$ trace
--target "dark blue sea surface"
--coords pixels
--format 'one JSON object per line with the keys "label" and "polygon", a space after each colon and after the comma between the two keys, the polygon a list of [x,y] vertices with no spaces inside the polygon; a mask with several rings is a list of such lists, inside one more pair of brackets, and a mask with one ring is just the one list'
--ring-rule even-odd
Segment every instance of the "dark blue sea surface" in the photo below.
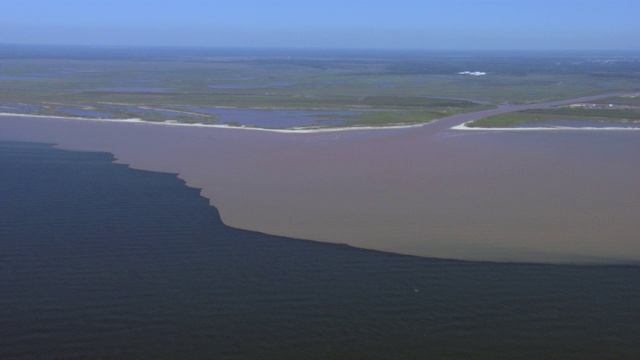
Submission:
{"label": "dark blue sea surface", "polygon": [[230,228],[221,223],[217,210],[173,174],[146,172],[113,163],[111,154],[63,151],[41,144],[0,142],[0,359],[484,359],[638,359],[640,355],[640,266],[566,266],[449,261],[403,256],[272,236]]}

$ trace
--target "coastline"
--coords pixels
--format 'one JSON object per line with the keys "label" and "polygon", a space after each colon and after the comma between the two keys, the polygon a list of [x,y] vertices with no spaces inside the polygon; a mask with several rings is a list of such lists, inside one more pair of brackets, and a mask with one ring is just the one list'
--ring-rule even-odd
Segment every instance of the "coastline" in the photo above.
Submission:
{"label": "coastline", "polygon": [[[275,128],[265,128],[250,126],[234,126],[222,124],[184,123],[171,120],[162,122],[148,121],[138,118],[117,119],[93,118],[70,116],[60,116],[38,115],[15,113],[4,113],[0,112],[0,116],[10,116],[89,121],[140,123],[173,126],[184,126],[208,128],[249,130],[282,133],[301,134],[367,130],[381,130],[418,128],[437,123],[448,123],[453,121],[450,128],[454,130],[513,131],[536,131],[559,130],[587,130],[591,131],[604,130],[640,130],[640,128],[628,127],[540,127],[506,128],[469,127],[465,125],[489,116],[531,109],[541,109],[555,106],[600,99],[609,97],[631,95],[639,96],[639,93],[614,93],[586,96],[577,98],[521,105],[502,105],[497,108],[453,115],[445,118],[436,119],[423,123],[374,126],[361,126],[313,127]],[[462,118],[462,122],[457,120]]]}
{"label": "coastline", "polygon": [[336,132],[345,131],[368,130],[403,129],[420,127],[430,123],[430,122],[415,124],[400,125],[378,126],[358,126],[318,128],[312,127],[288,128],[279,129],[273,128],[265,128],[249,126],[235,126],[220,124],[184,123],[169,121],[158,122],[154,121],[147,121],[139,118],[117,119],[92,118],[39,115],[8,113],[0,113],[0,116],[11,116],[37,118],[43,118],[67,120],[108,122],[115,123],[136,123],[156,125],[177,126],[181,126],[222,129],[228,129],[249,130],[280,133],[290,133],[294,134],[315,133]]}
{"label": "coastline", "polygon": [[[362,126],[340,127],[316,128],[307,127],[279,129],[254,127],[250,126],[236,126],[212,124],[192,123],[184,123],[168,121],[161,122],[147,121],[139,118],[117,119],[86,118],[80,117],[71,117],[39,115],[8,113],[0,113],[0,116],[12,117],[10,116],[33,118],[43,118],[67,120],[107,122],[116,123],[135,123],[155,125],[180,126],[208,128],[246,130],[294,134],[304,134],[338,132],[347,131],[404,129],[418,128],[425,126],[445,119],[436,119],[429,122],[415,124],[380,126]],[[605,131],[635,131],[640,130],[640,127],[564,127],[560,126],[548,127],[497,128],[475,127],[465,126],[477,119],[457,125],[453,126],[449,129],[456,130],[485,131],[538,131],[563,130],[567,131],[574,130]]]}
{"label": "coastline", "polygon": [[510,128],[494,127],[496,128],[476,127],[467,127],[468,122],[460,125],[455,126],[451,128],[452,130],[473,131],[586,131],[636,131],[640,130],[640,127],[565,127],[561,126],[545,127],[532,127]]}

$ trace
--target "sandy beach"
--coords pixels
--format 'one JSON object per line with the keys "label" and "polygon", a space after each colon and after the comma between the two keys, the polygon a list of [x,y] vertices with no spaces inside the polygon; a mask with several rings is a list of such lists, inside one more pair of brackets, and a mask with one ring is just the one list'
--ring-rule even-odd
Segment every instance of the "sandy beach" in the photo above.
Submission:
{"label": "sandy beach", "polygon": [[[111,152],[118,161],[134,168],[178,174],[189,186],[201,189],[201,194],[219,209],[223,221],[230,226],[266,233],[418,256],[475,260],[577,263],[611,263],[640,261],[640,224],[637,220],[640,209],[640,159],[640,134],[636,131],[463,131],[450,129],[469,120],[470,114],[464,114],[421,126],[392,128],[375,131],[361,129],[348,131],[277,132],[203,126],[147,123],[139,121],[108,120],[104,121],[43,117],[0,115],[0,139],[52,143],[63,149]],[[521,109],[532,104],[483,111],[479,116]]]}

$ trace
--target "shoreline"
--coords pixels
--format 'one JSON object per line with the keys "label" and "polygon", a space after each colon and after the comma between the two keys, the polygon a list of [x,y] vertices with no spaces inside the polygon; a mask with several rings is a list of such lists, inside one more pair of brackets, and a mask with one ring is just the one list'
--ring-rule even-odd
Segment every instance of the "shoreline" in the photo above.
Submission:
{"label": "shoreline", "polygon": [[[155,125],[195,127],[205,128],[246,130],[290,134],[305,134],[353,131],[389,130],[417,128],[423,127],[445,119],[435,119],[429,122],[415,124],[380,126],[363,126],[320,128],[291,128],[281,129],[265,128],[246,126],[237,126],[212,124],[192,123],[184,123],[167,121],[161,122],[148,121],[138,118],[115,119],[92,118],[57,116],[11,113],[0,113],[0,116],[15,117],[40,118],[95,122],[120,123],[131,123]],[[478,119],[450,127],[451,130],[472,131],[570,131],[574,130],[603,131],[635,131],[640,130],[640,127],[564,127],[560,126],[548,127],[534,127],[512,128],[494,127],[496,128],[478,127],[469,127],[465,125],[478,120]],[[463,115],[473,113],[464,113]]]}
{"label": "shoreline", "polygon": [[453,130],[472,131],[574,131],[596,131],[600,130],[605,131],[635,131],[640,130],[640,126],[636,127],[566,127],[562,126],[544,127],[532,127],[512,128],[494,127],[496,128],[476,127],[469,127],[465,126],[470,122],[467,122],[450,128]]}
{"label": "shoreline", "polygon": [[443,118],[436,119],[423,123],[374,126],[343,126],[322,128],[312,127],[299,127],[278,129],[247,126],[234,126],[222,124],[185,123],[170,120],[161,122],[149,121],[139,118],[117,119],[91,118],[71,116],[57,116],[11,113],[0,113],[0,116],[12,116],[87,121],[112,122],[112,123],[123,122],[173,126],[184,126],[208,128],[248,130],[279,133],[300,134],[322,133],[365,130],[367,131],[418,128],[440,123],[446,123],[452,120],[461,119],[462,123],[451,124],[450,130],[489,131],[539,131],[558,130],[562,131],[579,130],[596,131],[600,130],[607,131],[640,130],[640,128],[629,127],[625,128],[621,127],[550,127],[500,128],[468,127],[465,125],[489,116],[514,112],[530,109],[539,109],[616,96],[634,95],[638,97],[639,93],[615,93],[613,94],[604,94],[540,103],[535,103],[523,105],[501,105],[494,109],[484,110],[458,114]]}
{"label": "shoreline", "polygon": [[139,118],[117,119],[91,118],[40,115],[13,113],[0,113],[0,116],[15,117],[45,118],[65,120],[85,121],[117,123],[134,123],[155,125],[176,126],[181,126],[207,128],[226,129],[248,130],[279,133],[302,134],[336,132],[360,130],[375,130],[398,129],[403,129],[421,127],[439,119],[424,123],[400,125],[378,126],[359,126],[341,127],[319,128],[286,128],[282,129],[266,128],[247,126],[235,126],[219,124],[185,123],[166,121],[161,122],[147,121]]}

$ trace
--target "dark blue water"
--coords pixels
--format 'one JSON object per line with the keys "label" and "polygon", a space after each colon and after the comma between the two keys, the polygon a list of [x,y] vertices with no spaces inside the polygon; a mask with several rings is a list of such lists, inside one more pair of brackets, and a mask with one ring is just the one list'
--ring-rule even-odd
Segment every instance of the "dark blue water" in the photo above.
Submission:
{"label": "dark blue water", "polygon": [[229,228],[220,222],[217,211],[195,189],[187,188],[175,175],[140,171],[111,163],[111,154],[54,150],[48,145],[0,142],[0,359],[367,359],[638,359],[640,352],[640,266],[565,266],[463,262],[416,258],[283,238]]}

